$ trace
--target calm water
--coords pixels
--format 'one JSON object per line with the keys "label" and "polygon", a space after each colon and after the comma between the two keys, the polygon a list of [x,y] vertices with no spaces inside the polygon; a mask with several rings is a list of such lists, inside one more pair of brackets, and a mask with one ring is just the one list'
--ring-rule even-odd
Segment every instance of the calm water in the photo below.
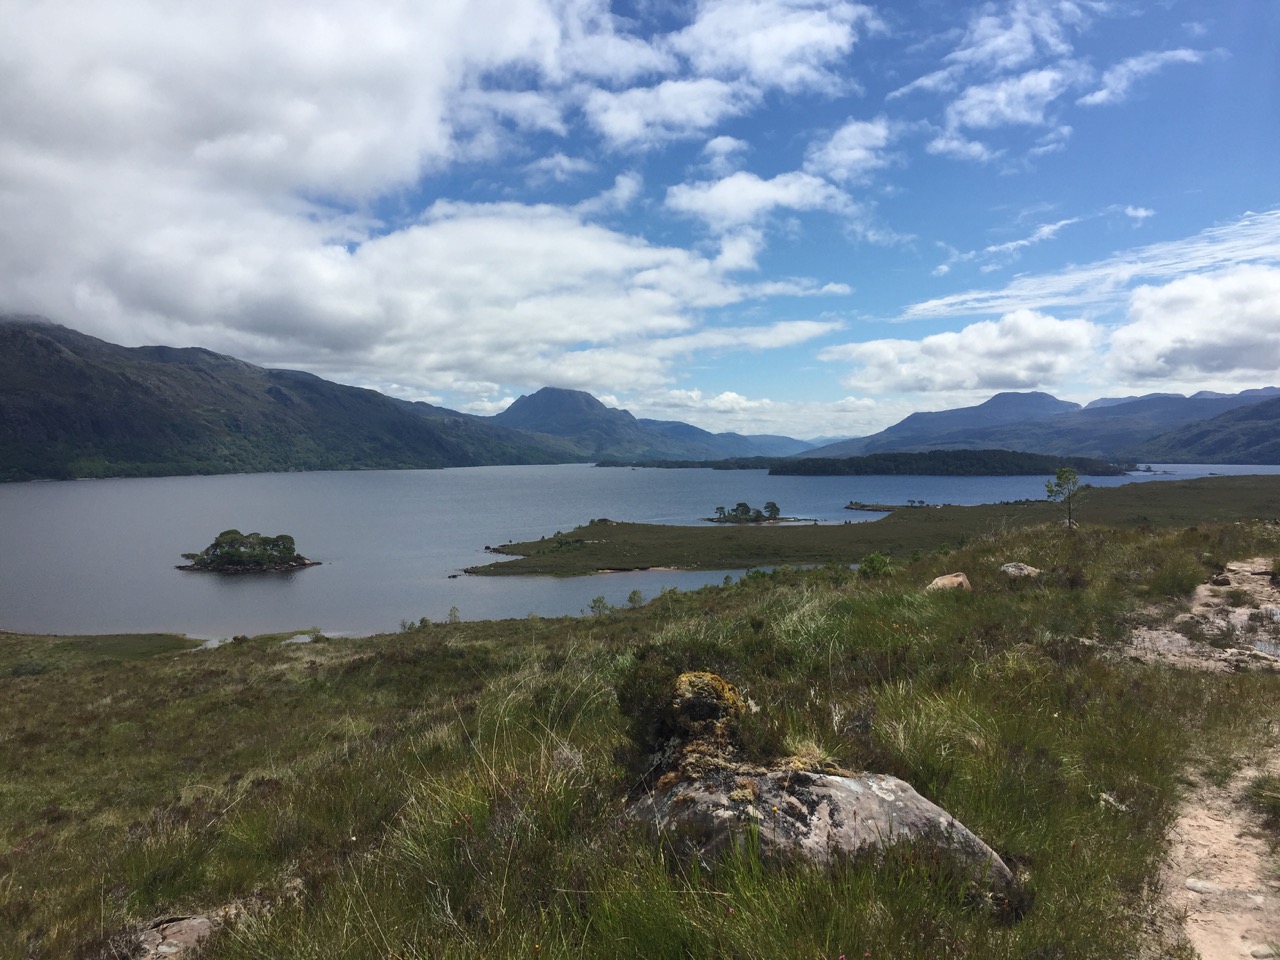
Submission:
{"label": "calm water", "polygon": [[[688,589],[723,580],[725,572],[643,572],[570,579],[451,577],[464,567],[489,561],[483,546],[548,536],[594,518],[669,524],[695,524],[719,505],[778,503],[785,514],[835,522],[876,518],[842,509],[849,500],[970,504],[1044,497],[1044,478],[834,477],[770,477],[764,471],[637,470],[570,465],[407,471],[297,473],[0,485],[0,630],[52,633],[174,631],[205,638],[317,627],[329,634],[363,634],[394,629],[402,619],[444,620],[455,606],[464,620],[578,614],[598,595],[619,606],[635,588],[649,598],[668,587]],[[301,551],[324,565],[292,574],[236,577],[200,576],[175,570],[183,552],[203,549],[221,529],[294,534]],[[1216,473],[1280,473],[1280,468],[1177,465],[1123,478],[1089,478],[1097,486]]]}

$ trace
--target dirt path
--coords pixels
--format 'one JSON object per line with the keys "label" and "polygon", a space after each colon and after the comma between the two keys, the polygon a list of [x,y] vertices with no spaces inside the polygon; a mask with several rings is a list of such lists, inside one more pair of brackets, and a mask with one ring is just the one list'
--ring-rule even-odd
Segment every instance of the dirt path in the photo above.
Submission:
{"label": "dirt path", "polygon": [[[1271,849],[1259,815],[1245,803],[1246,788],[1259,774],[1280,772],[1280,752],[1274,751],[1259,767],[1242,768],[1221,786],[1199,775],[1190,775],[1193,784],[1170,835],[1170,848],[1162,883],[1168,916],[1181,925],[1182,938],[1205,960],[1280,957],[1280,864]],[[1257,558],[1229,565],[1223,576],[1198,588],[1190,613],[1180,615],[1173,623],[1136,629],[1125,654],[1135,660],[1211,671],[1280,669],[1280,658],[1255,648],[1255,642],[1274,652],[1280,635],[1280,589],[1271,581],[1271,559]]]}

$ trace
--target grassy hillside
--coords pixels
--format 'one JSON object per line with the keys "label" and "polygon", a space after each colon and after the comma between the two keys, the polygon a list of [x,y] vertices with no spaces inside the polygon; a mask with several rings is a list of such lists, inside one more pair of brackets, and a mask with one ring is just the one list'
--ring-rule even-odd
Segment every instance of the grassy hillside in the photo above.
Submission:
{"label": "grassy hillside", "polygon": [[[1228,558],[1280,554],[1278,529],[1270,524],[1203,525],[1184,530],[1029,527],[975,538],[966,549],[930,555],[877,580],[838,567],[751,575],[735,586],[655,597],[642,607],[581,618],[408,626],[398,634],[287,645],[270,636],[193,652],[181,637],[0,637],[0,958],[122,956],[134,930],[149,919],[196,911],[234,918],[201,955],[206,958],[677,957],[1111,958],[1136,955],[1189,956],[1153,941],[1152,896],[1185,764],[1221,771],[1270,738],[1280,717],[1280,678],[1180,673],[1106,655],[1152,603],[1173,605]],[[755,747],[898,775],[967,824],[1029,878],[1035,902],[1021,922],[1005,925],[966,902],[926,861],[854,862],[825,870],[767,867],[747,853],[702,867],[675,858],[621,815],[645,762],[627,733],[641,720],[618,707],[677,669],[716,669],[758,704]],[[937,573],[966,570],[974,593],[921,592]],[[1010,583],[997,569],[1019,559],[1047,571],[1037,583]]]}
{"label": "grassy hillside", "polygon": [[[998,504],[899,509],[879,520],[841,525],[713,525],[685,527],[595,521],[567,533],[493,548],[494,552],[518,557],[470,570],[485,575],[541,574],[580,575],[609,570],[675,567],[686,569],[735,569],[791,563],[853,563],[872,551],[904,559],[916,551],[931,551],[942,545],[957,546],[1000,531],[1060,521],[1064,517],[1061,505],[1042,500]],[[1112,488],[1083,489],[1075,506],[1075,516],[1087,522],[1137,528],[1174,527],[1203,522],[1222,523],[1280,518],[1280,476],[1242,476],[1134,483]]]}
{"label": "grassy hillside", "polygon": [[445,410],[398,401],[373,391],[336,384],[298,371],[268,370],[204,350],[161,347],[123,348],[47,322],[0,319],[0,480],[79,477],[170,475],[297,470],[465,466],[498,463],[546,463],[577,459],[560,440],[542,440]]}

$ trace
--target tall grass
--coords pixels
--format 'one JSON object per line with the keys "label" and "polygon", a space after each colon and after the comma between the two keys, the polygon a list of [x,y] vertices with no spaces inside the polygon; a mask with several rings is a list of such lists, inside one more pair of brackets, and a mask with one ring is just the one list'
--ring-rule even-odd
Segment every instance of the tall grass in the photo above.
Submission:
{"label": "tall grass", "polygon": [[[1199,675],[1137,665],[1107,654],[1146,605],[1174,603],[1227,558],[1280,552],[1272,527],[1235,526],[1174,532],[1038,529],[993,535],[869,581],[844,568],[786,569],[592,618],[414,626],[391,636],[284,646],[274,637],[188,654],[171,640],[92,647],[53,639],[4,637],[0,650],[0,957],[111,957],[135,926],[160,915],[231,907],[235,918],[203,953],[211,958],[610,957],[1134,957],[1151,936],[1147,921],[1183,769],[1212,756],[1260,753],[1280,709],[1274,676]],[[623,811],[642,782],[668,681],[682,669],[714,669],[736,684],[757,708],[743,733],[745,752],[761,761],[789,753],[902,777],[984,837],[1028,882],[1035,904],[1012,926],[966,905],[962,886],[906,854],[823,869],[761,865],[749,845],[718,862],[689,862],[646,835]],[[973,594],[921,591],[932,577],[960,568],[971,578]],[[1045,571],[1033,582],[1008,581],[998,569],[1020,559]]]}

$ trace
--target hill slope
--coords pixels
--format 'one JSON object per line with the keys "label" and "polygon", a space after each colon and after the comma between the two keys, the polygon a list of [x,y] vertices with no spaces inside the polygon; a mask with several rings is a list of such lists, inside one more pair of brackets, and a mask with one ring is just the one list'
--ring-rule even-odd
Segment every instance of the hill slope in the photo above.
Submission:
{"label": "hill slope", "polygon": [[437,467],[507,463],[547,463],[575,459],[569,448],[440,408],[405,403],[369,390],[335,384],[299,371],[269,370],[199,348],[120,347],[38,318],[6,317],[0,324],[0,479],[159,475],[330,469]]}

